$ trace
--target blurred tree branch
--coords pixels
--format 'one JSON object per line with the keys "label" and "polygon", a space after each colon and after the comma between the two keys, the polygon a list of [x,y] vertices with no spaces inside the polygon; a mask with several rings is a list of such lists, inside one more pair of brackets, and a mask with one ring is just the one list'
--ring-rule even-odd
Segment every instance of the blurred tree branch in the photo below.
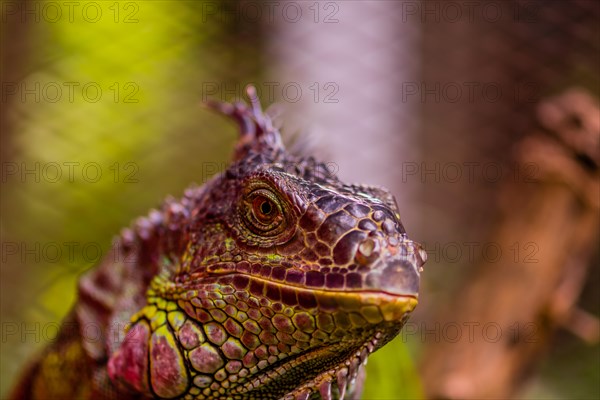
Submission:
{"label": "blurred tree branch", "polygon": [[507,398],[513,396],[540,357],[549,346],[549,340],[556,328],[565,327],[590,344],[599,340],[599,319],[576,306],[584,284],[591,259],[597,249],[600,202],[599,166],[600,162],[600,110],[595,100],[580,89],[572,89],[540,104],[538,110],[539,130],[524,138],[517,146],[515,154],[515,175],[501,188],[499,218],[491,242],[506,250],[496,259],[482,261],[477,265],[452,303],[441,309],[440,321],[471,327],[471,331],[455,342],[441,341],[429,346],[422,365],[424,388],[430,398],[456,399]]}

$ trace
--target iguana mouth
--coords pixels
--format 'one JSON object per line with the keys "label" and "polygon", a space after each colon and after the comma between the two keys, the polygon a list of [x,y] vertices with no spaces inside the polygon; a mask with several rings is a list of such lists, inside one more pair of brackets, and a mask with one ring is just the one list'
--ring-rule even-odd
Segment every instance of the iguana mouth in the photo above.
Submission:
{"label": "iguana mouth", "polygon": [[[370,325],[385,321],[390,322],[402,318],[404,314],[410,313],[418,303],[418,295],[409,288],[404,295],[398,288],[395,294],[385,290],[370,289],[350,290],[339,290],[324,288],[311,288],[304,286],[294,286],[290,284],[247,274],[229,271],[217,273],[211,273],[213,279],[215,283],[232,285],[239,290],[248,290],[250,294],[262,297],[265,296],[275,302],[279,302],[292,307],[298,306],[305,309],[317,308],[325,312],[330,311],[357,312],[363,316]],[[191,300],[194,294],[194,290],[182,296]],[[187,281],[194,282],[193,274]],[[206,282],[212,279],[204,278]]]}
{"label": "iguana mouth", "polygon": [[[347,291],[328,289],[313,289],[296,286],[293,288],[298,298],[299,297],[312,294],[315,298],[318,308],[325,311],[334,310],[348,312],[357,312],[363,315],[369,323],[378,323],[384,321],[389,322],[397,320],[413,310],[416,306],[418,302],[417,294],[398,294],[375,290],[365,290]],[[251,277],[252,280],[265,282],[265,284],[278,286],[282,288],[289,287],[289,285],[260,278],[255,277]],[[381,315],[382,321],[379,320],[378,311]]]}

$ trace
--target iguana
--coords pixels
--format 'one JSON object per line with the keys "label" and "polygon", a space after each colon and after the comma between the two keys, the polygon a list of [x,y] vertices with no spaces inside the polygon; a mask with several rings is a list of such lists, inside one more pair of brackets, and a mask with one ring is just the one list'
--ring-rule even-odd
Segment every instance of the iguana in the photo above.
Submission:
{"label": "iguana", "polygon": [[235,119],[242,129],[230,167],[200,187],[190,187],[179,201],[169,197],[160,208],[137,220],[131,228],[123,230],[110,253],[93,269],[83,275],[78,284],[78,301],[64,322],[58,337],[25,373],[11,397],[34,399],[133,399],[158,398],[209,399],[359,399],[367,357],[397,335],[417,303],[420,270],[427,256],[418,244],[408,239],[394,198],[386,189],[342,183],[324,163],[288,153],[269,117],[262,111],[254,88],[248,88],[249,103],[212,103],[208,105]]}

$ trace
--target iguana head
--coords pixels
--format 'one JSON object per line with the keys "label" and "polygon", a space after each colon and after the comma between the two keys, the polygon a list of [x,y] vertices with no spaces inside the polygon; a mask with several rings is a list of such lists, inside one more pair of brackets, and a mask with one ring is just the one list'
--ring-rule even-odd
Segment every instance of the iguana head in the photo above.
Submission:
{"label": "iguana head", "polygon": [[231,167],[199,188],[188,190],[183,201],[187,217],[181,238],[183,244],[181,254],[166,257],[161,273],[153,281],[147,296],[148,305],[135,316],[127,338],[108,363],[111,377],[143,393],[169,398],[187,395],[192,398],[290,398],[307,399],[314,393],[341,398],[367,356],[396,335],[417,303],[420,269],[427,256],[418,244],[408,239],[393,196],[385,189],[342,183],[325,164],[289,154],[283,147],[280,135],[260,108],[254,90],[249,88],[250,104],[210,104],[214,108],[236,119],[242,130]]}

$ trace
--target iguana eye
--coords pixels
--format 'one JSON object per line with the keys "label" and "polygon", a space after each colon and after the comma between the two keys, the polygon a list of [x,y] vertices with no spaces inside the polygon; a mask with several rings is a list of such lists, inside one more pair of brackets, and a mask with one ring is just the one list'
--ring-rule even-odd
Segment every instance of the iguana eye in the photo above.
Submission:
{"label": "iguana eye", "polygon": [[260,195],[257,195],[254,199],[252,204],[253,210],[254,215],[262,222],[266,222],[267,223],[275,217],[276,213],[274,210],[275,206],[271,200],[267,198]]}
{"label": "iguana eye", "polygon": [[284,218],[282,205],[276,194],[265,188],[261,188],[255,190],[248,194],[244,202],[245,208],[244,214],[246,223],[249,229],[254,233],[265,236],[274,236],[282,232]]}

